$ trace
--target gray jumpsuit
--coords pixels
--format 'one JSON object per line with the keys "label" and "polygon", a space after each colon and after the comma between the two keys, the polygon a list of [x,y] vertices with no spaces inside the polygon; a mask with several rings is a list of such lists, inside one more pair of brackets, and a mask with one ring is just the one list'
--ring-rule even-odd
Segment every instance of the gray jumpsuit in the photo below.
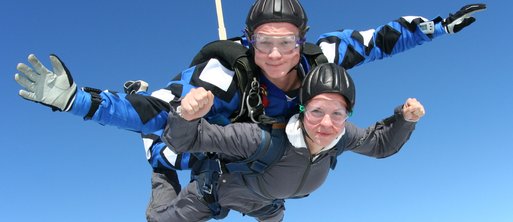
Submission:
{"label": "gray jumpsuit", "polygon": [[[332,163],[338,154],[343,153],[329,146],[317,155],[312,156],[306,146],[296,115],[289,120],[286,129],[287,140],[285,153],[281,160],[272,165],[262,174],[245,175],[235,174],[222,174],[219,180],[218,193],[219,203],[222,207],[238,211],[245,214],[250,214],[272,204],[274,199],[282,199],[305,196],[318,188],[324,183]],[[168,146],[178,152],[220,152],[225,160],[242,160],[247,158],[255,152],[262,140],[262,130],[258,125],[250,123],[237,123],[224,126],[213,125],[202,119],[188,122],[180,117],[173,111],[169,114],[168,124],[163,135],[164,140]],[[415,127],[415,123],[405,121],[402,115],[401,108],[397,107],[394,115],[366,129],[359,128],[346,121],[345,132],[331,144],[343,149],[342,151],[351,151],[365,155],[380,158],[389,156],[397,152],[409,138]],[[211,212],[197,190],[195,182],[191,182],[185,189],[180,192],[178,197],[156,215],[159,221],[205,221],[211,218]],[[271,214],[256,218],[260,221],[282,221],[285,213],[283,208]]]}

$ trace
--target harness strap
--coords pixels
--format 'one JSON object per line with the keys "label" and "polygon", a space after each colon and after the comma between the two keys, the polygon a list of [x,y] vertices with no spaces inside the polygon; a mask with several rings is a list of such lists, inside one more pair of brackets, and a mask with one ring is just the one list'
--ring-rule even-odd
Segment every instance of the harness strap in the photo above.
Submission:
{"label": "harness strap", "polygon": [[303,46],[303,48],[302,52],[305,56],[307,60],[307,65],[311,65],[311,67],[307,67],[306,73],[307,72],[311,69],[308,68],[313,68],[318,65],[326,63],[328,63],[328,61],[327,57],[323,54],[322,50],[318,45],[311,43],[306,42]]}
{"label": "harness strap", "polygon": [[213,218],[217,219],[221,219],[226,217],[229,211],[229,209],[221,207],[218,202],[218,190],[219,178],[222,173],[220,161],[216,154],[207,154],[205,158],[199,161],[199,165],[195,166],[191,173],[191,180],[197,182],[197,186],[198,192],[206,203],[212,214]]}
{"label": "harness strap", "polygon": [[[284,154],[286,137],[284,128],[285,124],[277,124],[273,125],[262,125],[262,141],[253,155],[242,161],[227,163],[223,163],[217,154],[213,153],[206,154],[203,159],[198,160],[191,173],[191,180],[197,182],[197,186],[198,192],[206,203],[212,214],[215,219],[220,219],[226,217],[229,210],[220,206],[218,202],[218,192],[219,179],[223,172],[231,173],[250,174],[259,174],[263,172],[274,163],[281,159]],[[259,213],[273,212],[282,208],[284,200],[278,201]]]}
{"label": "harness strap", "polygon": [[[273,164],[281,159],[285,152],[286,146],[285,142],[287,137],[283,128],[284,124],[275,124],[265,127],[272,129],[267,129],[262,131],[262,142],[254,154],[247,158],[246,160],[228,163],[225,163],[225,168],[228,173],[238,173],[246,175],[249,174],[261,174]],[[269,130],[272,132],[269,134]]]}
{"label": "harness strap", "polygon": [[270,136],[268,132],[262,129],[261,133],[262,141],[254,154],[245,160],[236,162],[229,163],[225,163],[225,167],[228,173],[234,173],[249,174],[254,172],[261,173],[263,169],[265,169],[267,164],[259,160],[259,157],[263,154],[268,153],[270,141]]}
{"label": "harness strap", "polygon": [[205,45],[196,55],[191,62],[190,67],[207,61],[212,58],[216,58],[220,60],[220,62],[227,67],[233,68],[238,60],[243,57],[247,57],[247,48],[242,45],[231,40],[216,40]]}
{"label": "harness strap", "polygon": [[283,199],[275,199],[271,204],[264,207],[258,210],[251,212],[250,212],[245,215],[251,216],[256,218],[260,217],[274,214],[274,213],[283,208],[284,208],[285,200]]}

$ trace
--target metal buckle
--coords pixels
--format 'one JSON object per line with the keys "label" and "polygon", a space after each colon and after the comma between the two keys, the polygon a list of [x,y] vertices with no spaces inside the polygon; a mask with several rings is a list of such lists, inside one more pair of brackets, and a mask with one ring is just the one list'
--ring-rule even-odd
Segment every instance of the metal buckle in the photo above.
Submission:
{"label": "metal buckle", "polygon": [[202,186],[202,192],[205,193],[209,194],[210,195],[212,194],[213,184],[208,185],[204,184]]}
{"label": "metal buckle", "polygon": [[[255,79],[257,78],[253,78],[253,80],[251,83],[251,88],[246,99],[246,105],[248,109],[249,115],[249,116],[254,123],[261,123],[257,120],[256,120],[254,115],[255,113],[256,107],[262,106],[262,99],[260,95],[260,92],[261,88],[259,82]],[[256,96],[258,103],[254,106],[250,103],[250,99],[254,99]],[[263,114],[265,114],[265,112],[263,109]]]}
{"label": "metal buckle", "polygon": [[221,162],[219,158],[217,158],[216,161],[218,165],[218,170],[219,168],[218,173],[219,173],[218,177],[222,175],[223,173]]}
{"label": "metal buckle", "polygon": [[[220,159],[219,158],[215,158],[217,159],[214,159],[217,164],[217,169],[212,168],[214,167],[210,167],[211,171],[210,173],[210,177],[205,179],[205,180],[202,186],[201,187],[202,192],[212,195],[212,190],[214,189],[214,185],[218,183],[216,182],[220,179],[219,178],[223,173],[223,172]],[[207,161],[212,161],[212,159],[211,159]]]}

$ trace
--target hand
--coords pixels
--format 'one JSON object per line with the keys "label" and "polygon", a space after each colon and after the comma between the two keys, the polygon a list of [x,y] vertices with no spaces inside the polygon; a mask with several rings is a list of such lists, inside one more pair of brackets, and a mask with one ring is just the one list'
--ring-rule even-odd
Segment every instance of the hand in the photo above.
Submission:
{"label": "hand", "polygon": [[486,4],[471,4],[463,7],[453,15],[454,14],[450,14],[442,23],[447,33],[451,34],[459,32],[461,30],[467,26],[473,23],[476,19],[470,16],[476,12],[481,11],[486,9]]}
{"label": "hand", "polygon": [[202,87],[198,87],[200,88],[195,88],[190,91],[181,101],[181,117],[189,121],[200,118],[207,114],[210,110],[214,102],[214,96],[211,91],[208,91]]}
{"label": "hand", "polygon": [[134,81],[130,80],[125,82],[123,88],[125,93],[128,94],[135,94],[141,92],[147,92],[148,87],[148,83],[142,80],[140,80]]}
{"label": "hand", "polygon": [[414,98],[408,98],[403,106],[402,110],[404,119],[409,122],[416,122],[422,117],[425,115],[425,111],[423,105],[418,101]]}
{"label": "hand", "polygon": [[19,90],[19,95],[25,99],[40,103],[52,107],[53,110],[68,111],[71,107],[75,97],[77,87],[64,63],[55,55],[50,55],[50,60],[53,67],[53,72],[48,70],[33,54],[28,55],[28,60],[32,65],[33,69],[22,63],[17,64],[17,70],[23,73],[25,75],[15,74],[15,81],[25,89]]}

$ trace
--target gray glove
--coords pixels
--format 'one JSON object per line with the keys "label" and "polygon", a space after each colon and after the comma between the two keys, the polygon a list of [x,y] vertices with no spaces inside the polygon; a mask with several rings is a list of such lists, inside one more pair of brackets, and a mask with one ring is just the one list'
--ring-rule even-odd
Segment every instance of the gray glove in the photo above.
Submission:
{"label": "gray glove", "polygon": [[15,74],[15,81],[25,89],[19,90],[19,95],[23,98],[49,106],[55,111],[68,111],[71,107],[74,100],[77,88],[69,71],[61,60],[55,55],[50,55],[50,60],[53,67],[53,72],[49,70],[37,59],[35,55],[29,54],[28,59],[34,69],[20,62],[17,66],[17,70],[23,73],[25,75]]}
{"label": "gray glove", "polygon": [[461,30],[467,26],[473,23],[476,19],[470,16],[476,12],[481,11],[486,9],[486,4],[471,4],[463,7],[453,15],[454,14],[449,14],[449,15],[442,23],[447,33],[451,34],[459,32]]}

